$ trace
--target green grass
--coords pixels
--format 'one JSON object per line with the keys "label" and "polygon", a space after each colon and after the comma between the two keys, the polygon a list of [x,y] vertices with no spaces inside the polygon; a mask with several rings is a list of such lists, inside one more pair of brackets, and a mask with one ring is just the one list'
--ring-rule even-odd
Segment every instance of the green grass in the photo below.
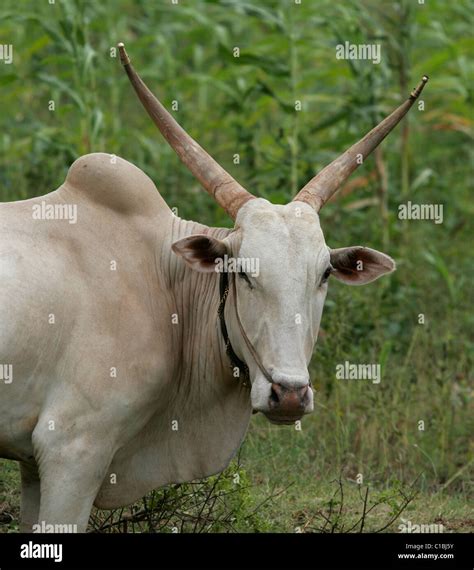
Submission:
{"label": "green grass", "polygon": [[[177,118],[249,191],[278,203],[286,203],[313,174],[359,138],[402,100],[423,74],[431,76],[423,96],[425,111],[411,110],[406,141],[400,125],[382,145],[381,162],[387,173],[386,195],[382,194],[375,161],[370,157],[320,217],[329,246],[366,245],[387,252],[399,265],[395,274],[360,289],[331,282],[320,335],[310,370],[317,392],[315,414],[304,419],[301,431],[269,425],[263,418],[254,417],[242,454],[242,464],[252,486],[246,499],[253,506],[273,492],[287,489],[266,504],[261,529],[290,531],[305,525],[330,499],[340,476],[347,488],[347,521],[353,520],[361,504],[355,479],[361,473],[372,497],[415,483],[419,494],[401,516],[425,525],[441,519],[448,530],[473,531],[467,504],[472,501],[474,412],[473,397],[472,229],[473,129],[472,2],[431,0],[422,5],[404,0],[318,1],[295,6],[282,0],[208,2],[201,0],[186,3],[109,1],[99,3],[68,0],[54,4],[4,0],[0,9],[1,41],[14,44],[14,65],[0,65],[2,108],[0,123],[0,200],[9,201],[44,194],[60,185],[72,161],[85,152],[104,151],[123,156],[147,171],[171,206],[178,206],[180,216],[216,226],[231,224],[174,156],[137,102],[116,58],[110,57],[110,47],[124,40],[136,67],[167,107],[178,100]],[[352,43],[381,42],[382,63],[335,60],[335,45],[346,40]],[[382,364],[382,383],[336,380],[335,366],[345,361]],[[398,205],[407,202],[444,204],[444,223],[402,221],[397,218]],[[17,473],[11,462],[0,461],[0,502],[18,518]],[[385,505],[371,513],[364,530],[379,529],[392,507]],[[241,58],[231,57],[234,46],[241,48]],[[302,100],[302,111],[295,112],[295,99]],[[48,111],[48,101],[55,100],[56,111]],[[233,154],[240,154],[240,164],[234,164]]]}
{"label": "green grass", "polygon": [[[399,525],[410,520],[412,524],[443,525],[443,532],[474,532],[474,521],[468,493],[440,489],[436,492],[423,491],[415,481],[411,488],[395,480],[388,483],[363,481],[359,485],[356,479],[341,475],[332,480],[309,469],[296,469],[289,463],[284,450],[271,446],[262,459],[254,455],[252,446],[261,436],[262,426],[253,425],[247,443],[243,446],[241,476],[238,489],[232,476],[236,471],[231,468],[230,473],[214,491],[212,477],[203,487],[186,485],[177,489],[154,492],[147,497],[147,510],[157,513],[158,521],[151,526],[146,516],[143,526],[133,526],[129,521],[124,528],[123,521],[133,513],[142,513],[144,503],[140,502],[130,508],[116,511],[111,520],[109,511],[94,511],[90,529],[98,530],[100,523],[109,525],[101,532],[138,532],[147,531],[172,532],[181,525],[184,532],[398,532]],[[2,477],[0,491],[0,532],[17,532],[19,517],[19,472],[15,463],[1,460]],[[204,513],[200,502],[207,493],[211,499]],[[197,509],[190,503],[188,497],[190,490],[196,497]],[[164,507],[160,507],[159,499],[171,492]],[[218,499],[217,505],[212,501],[222,494],[223,499]],[[404,496],[409,496],[411,501],[405,501]]]}

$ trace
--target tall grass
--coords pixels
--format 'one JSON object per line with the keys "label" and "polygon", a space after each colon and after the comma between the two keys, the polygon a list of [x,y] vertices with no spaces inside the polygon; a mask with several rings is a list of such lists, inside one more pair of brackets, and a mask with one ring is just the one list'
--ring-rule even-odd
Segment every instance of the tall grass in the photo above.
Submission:
{"label": "tall grass", "polygon": [[[126,0],[42,2],[3,0],[0,10],[0,38],[14,45],[14,65],[0,65],[2,108],[0,116],[0,199],[5,202],[43,194],[60,185],[72,160],[93,150],[118,154],[140,166],[151,176],[171,206],[178,206],[180,215],[214,225],[230,224],[160,138],[136,100],[111,48],[124,40],[138,70],[167,106],[178,100],[177,118],[248,190],[278,203],[287,202],[298,188],[396,106],[424,73],[432,78],[423,95],[425,111],[412,110],[410,120],[389,137],[377,159],[369,158],[321,215],[328,244],[332,247],[361,244],[386,250],[399,263],[396,274],[361,289],[331,283],[319,340],[310,369],[317,389],[316,412],[304,420],[302,430],[280,429],[255,417],[243,453],[243,462],[264,485],[276,477],[294,481],[302,493],[309,479],[326,479],[342,472],[349,480],[362,473],[364,480],[387,485],[392,480],[410,482],[420,474],[419,484],[427,491],[469,492],[472,473],[473,390],[472,375],[473,348],[472,285],[471,227],[472,125],[471,2],[462,0],[453,3],[431,0],[423,5],[403,0],[293,3],[281,0],[255,1],[130,2]],[[418,203],[444,203],[445,223],[403,222],[397,218],[397,206],[408,199]],[[383,59],[378,66],[368,61],[344,61],[335,59],[335,44],[346,41],[353,43],[381,42]],[[345,361],[383,364],[382,383],[335,380],[335,365]],[[302,111],[295,111],[295,100],[302,100]],[[240,57],[232,57],[235,46],[240,47]],[[425,324],[419,324],[419,313],[425,314]]]}

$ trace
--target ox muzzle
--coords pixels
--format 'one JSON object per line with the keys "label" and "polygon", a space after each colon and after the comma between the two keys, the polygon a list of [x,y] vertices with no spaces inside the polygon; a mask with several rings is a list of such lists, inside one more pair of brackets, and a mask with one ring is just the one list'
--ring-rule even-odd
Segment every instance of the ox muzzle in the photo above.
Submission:
{"label": "ox muzzle", "polygon": [[292,424],[301,419],[304,415],[312,412],[314,405],[314,397],[311,385],[307,377],[298,376],[284,379],[282,375],[273,374],[271,382],[258,373],[252,384],[252,391],[251,395],[252,403],[255,412],[262,412],[270,422],[277,424]]}
{"label": "ox muzzle", "polygon": [[309,383],[302,386],[296,386],[288,384],[281,382],[273,382],[270,387],[270,392],[268,400],[268,409],[262,412],[272,423],[281,424],[291,424],[302,418],[303,415],[312,411],[313,407],[313,394]]}

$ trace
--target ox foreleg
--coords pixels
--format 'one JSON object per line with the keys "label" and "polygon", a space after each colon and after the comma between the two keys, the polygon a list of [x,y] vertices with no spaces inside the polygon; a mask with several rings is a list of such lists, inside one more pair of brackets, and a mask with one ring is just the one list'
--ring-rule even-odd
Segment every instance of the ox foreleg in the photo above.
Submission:
{"label": "ox foreleg", "polygon": [[62,444],[48,442],[48,435],[44,434],[35,434],[35,447],[38,451],[41,486],[41,494],[39,518],[39,523],[44,524],[46,528],[70,528],[69,525],[74,525],[73,532],[86,532],[89,518],[93,503],[105,476],[112,457],[112,453],[92,444],[85,438],[79,436]]}
{"label": "ox foreleg", "polygon": [[20,462],[21,482],[21,513],[20,532],[32,532],[34,524],[38,523],[38,519],[40,504],[40,480],[38,470],[35,463]]}

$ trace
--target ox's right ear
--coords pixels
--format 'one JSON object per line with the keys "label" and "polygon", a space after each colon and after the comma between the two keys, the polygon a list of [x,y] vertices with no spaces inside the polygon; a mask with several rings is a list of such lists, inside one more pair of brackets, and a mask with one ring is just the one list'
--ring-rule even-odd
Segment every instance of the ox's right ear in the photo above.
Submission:
{"label": "ox's right ear", "polygon": [[183,258],[186,263],[193,269],[202,272],[212,272],[216,271],[216,260],[223,258],[227,251],[227,245],[222,241],[207,235],[192,235],[176,241],[172,245],[172,249],[175,254]]}

